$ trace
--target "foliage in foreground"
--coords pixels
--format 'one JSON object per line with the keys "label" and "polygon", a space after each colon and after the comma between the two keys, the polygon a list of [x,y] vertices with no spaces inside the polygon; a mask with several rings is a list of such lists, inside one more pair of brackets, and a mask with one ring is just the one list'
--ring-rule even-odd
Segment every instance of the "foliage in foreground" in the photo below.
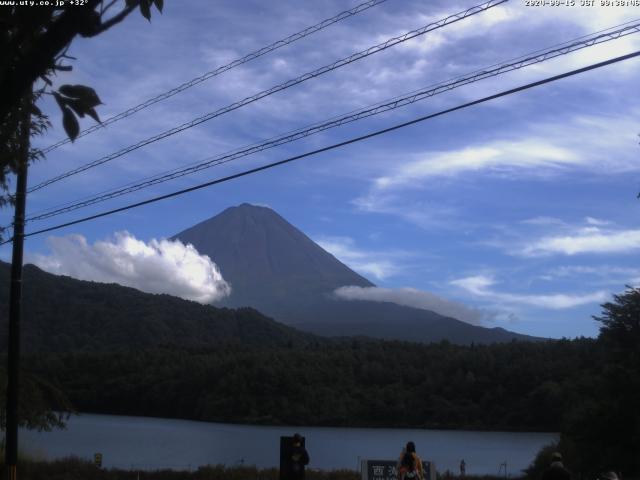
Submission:
{"label": "foliage in foreground", "polygon": [[[57,428],[64,428],[67,419],[74,409],[65,394],[55,385],[41,377],[22,370],[19,386],[20,390],[19,395],[22,400],[19,405],[18,420],[20,427],[41,431],[50,431]],[[4,431],[6,424],[6,411],[5,406],[7,394],[6,369],[0,365],[0,430]],[[7,365],[4,360],[1,365]]]}
{"label": "foliage in foreground", "polygon": [[[278,468],[265,469],[258,469],[254,467],[226,467],[221,465],[201,467],[192,471],[166,470],[147,471],[110,469],[99,468],[89,461],[71,457],[53,461],[23,461],[20,466],[20,478],[26,480],[75,480],[79,479],[88,480],[278,480],[279,476]],[[336,470],[328,471],[309,469],[306,476],[306,480],[360,480],[359,472],[348,470]]]}
{"label": "foliage in foreground", "polygon": [[[38,149],[29,148],[29,137],[41,134],[50,126],[49,118],[37,107],[38,100],[46,94],[54,97],[61,111],[64,130],[72,141],[78,136],[80,129],[78,118],[89,116],[99,122],[99,118],[95,109],[101,102],[93,88],[82,85],[63,85],[56,89],[53,84],[58,73],[72,71],[72,66],[67,62],[75,58],[67,54],[73,40],[79,36],[89,38],[98,36],[124,20],[132,12],[138,7],[144,17],[150,20],[152,5],[162,12],[163,0],[128,0],[124,3],[106,0],[84,0],[80,2],[47,2],[46,6],[25,2],[3,2],[0,11],[0,51],[2,55],[0,63],[0,208],[14,200],[8,192],[10,175],[17,172],[25,157],[28,163],[44,157]],[[0,226],[0,236],[5,229]],[[112,14],[114,5],[118,11]]]}
{"label": "foliage in foreground", "polygon": [[[184,480],[279,480],[279,472],[277,468],[261,469],[253,467],[226,467],[221,465],[201,467],[192,471],[184,471],[166,470],[146,471],[111,469],[103,469],[96,467],[92,462],[72,457],[53,461],[23,461],[20,466],[20,478],[26,480]],[[306,480],[361,480],[360,472],[353,470],[342,469],[336,470],[326,470],[308,469],[306,473]],[[466,476],[465,480],[504,480],[503,477],[489,476]],[[460,480],[449,472],[438,474],[438,480]]]}
{"label": "foliage in foreground", "polygon": [[601,352],[590,389],[584,392],[584,400],[565,412],[559,445],[547,447],[541,451],[530,469],[529,476],[533,479],[548,463],[553,449],[561,452],[569,469],[588,478],[593,478],[600,473],[610,471],[621,473],[623,478],[637,478],[640,473],[640,288],[629,288],[623,294],[615,295],[613,301],[604,304],[602,315],[594,318],[602,323],[598,343]]}
{"label": "foliage in foreground", "polygon": [[[86,352],[41,354],[25,359],[24,365],[35,374],[60,387],[79,411],[242,423],[343,426],[376,426],[520,430],[553,430],[563,432],[558,446],[571,470],[589,477],[606,470],[621,471],[626,478],[640,474],[640,328],[640,289],[631,289],[604,305],[600,338],[531,343],[517,342],[506,344],[458,346],[443,342],[431,345],[359,340],[336,342],[260,346],[235,343],[188,350],[173,346],[115,352]],[[548,464],[543,450],[538,462],[538,470]]]}

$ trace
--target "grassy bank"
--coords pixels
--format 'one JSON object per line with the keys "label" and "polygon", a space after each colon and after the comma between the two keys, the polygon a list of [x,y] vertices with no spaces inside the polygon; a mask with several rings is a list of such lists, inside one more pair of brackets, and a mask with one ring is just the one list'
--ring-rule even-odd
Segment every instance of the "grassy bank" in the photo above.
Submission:
{"label": "grassy bank", "polygon": [[[75,458],[68,458],[54,461],[41,461],[25,460],[19,465],[18,476],[19,480],[278,480],[279,476],[278,468],[258,469],[254,467],[226,467],[221,465],[201,467],[196,470],[188,471],[161,470],[151,471],[145,471],[97,468],[92,462]],[[360,473],[354,470],[336,470],[328,471],[309,469],[306,476],[306,480],[360,480]],[[504,477],[486,476],[467,476],[465,480],[504,480]],[[458,480],[457,476],[447,473],[438,476],[440,480]],[[3,470],[1,478],[6,478],[6,474]]]}
{"label": "grassy bank", "polygon": [[[152,471],[97,468],[92,462],[76,458],[67,458],[53,461],[23,461],[19,466],[18,479],[23,480],[144,480],[278,480],[278,469],[258,469],[254,467],[226,467],[221,465],[201,467],[190,471],[168,470],[158,470]],[[359,472],[348,470],[338,470],[330,471],[308,470],[306,480],[360,480]]]}

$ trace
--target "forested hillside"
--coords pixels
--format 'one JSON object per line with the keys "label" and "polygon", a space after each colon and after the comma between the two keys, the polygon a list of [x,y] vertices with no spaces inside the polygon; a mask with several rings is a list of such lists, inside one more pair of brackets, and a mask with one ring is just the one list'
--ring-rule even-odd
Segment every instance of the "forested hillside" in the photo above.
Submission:
{"label": "forested hillside", "polygon": [[[24,271],[22,338],[22,348],[25,353],[32,352],[109,351],[169,344],[190,347],[208,346],[222,342],[237,341],[247,344],[270,345],[305,344],[323,340],[279,323],[250,308],[231,309],[209,306],[167,295],[150,294],[119,285],[83,281],[64,276],[51,275],[32,265],[26,265]],[[0,347],[0,351],[7,351],[6,322],[8,317],[9,267],[8,263],[0,262]]]}
{"label": "forested hillside", "polygon": [[[28,267],[29,288],[25,288],[24,349],[23,367],[31,393],[23,391],[23,423],[56,425],[60,417],[51,417],[48,408],[66,408],[67,400],[77,411],[181,418],[227,422],[302,425],[422,427],[497,430],[546,430],[563,432],[559,449],[585,473],[613,467],[632,473],[640,471],[640,433],[640,289],[631,289],[603,306],[600,338],[482,345],[455,345],[445,341],[428,345],[360,338],[332,340],[305,334],[275,322],[250,309],[217,309],[163,295],[150,295],[115,285],[99,285],[63,277],[55,285],[45,282],[47,274],[33,267]],[[74,302],[63,301],[73,291]]]}
{"label": "forested hillside", "polygon": [[428,346],[396,342],[363,341],[303,348],[252,347],[238,344],[191,351],[175,348],[164,348],[113,353],[52,354],[29,357],[25,363],[35,373],[58,383],[79,411],[181,418],[228,422],[305,425],[386,426],[507,430],[560,430],[564,413],[580,404],[583,394],[591,389],[598,352],[596,341],[585,339],[576,341],[498,344],[490,346],[460,347],[445,342]]}

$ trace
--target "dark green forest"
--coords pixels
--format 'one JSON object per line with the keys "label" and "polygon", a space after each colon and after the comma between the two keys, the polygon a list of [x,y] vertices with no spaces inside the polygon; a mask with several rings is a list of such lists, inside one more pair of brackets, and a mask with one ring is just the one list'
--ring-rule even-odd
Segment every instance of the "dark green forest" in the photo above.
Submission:
{"label": "dark green forest", "polygon": [[[145,348],[168,344],[187,347],[199,347],[235,341],[251,345],[286,345],[291,343],[302,344],[322,342],[322,338],[281,324],[251,308],[231,309],[214,307],[163,294],[147,294],[135,289],[118,285],[77,280],[70,277],[51,275],[32,265],[26,265],[24,269],[23,309],[21,326],[22,350],[25,354],[40,352],[116,351],[131,348]],[[0,261],[0,351],[6,351],[9,283],[9,264]]]}
{"label": "dark green forest", "polygon": [[600,338],[462,346],[444,342],[428,345],[355,339],[321,344],[263,346],[229,343],[207,348],[189,349],[167,346],[141,350],[66,354],[54,353],[29,356],[24,366],[34,374],[58,385],[78,411],[152,416],[228,422],[300,425],[379,426],[505,430],[549,430],[562,432],[558,448],[574,470],[590,476],[610,469],[635,477],[640,470],[640,289],[631,289],[603,306]]}
{"label": "dark green forest", "polygon": [[[224,422],[300,425],[449,428],[496,430],[561,431],[558,447],[574,470],[592,473],[607,469],[625,472],[627,476],[640,474],[640,318],[640,290],[630,289],[603,307],[600,338],[482,345],[424,344],[358,339],[329,339],[303,333],[282,325],[250,309],[216,309],[162,295],[140,296],[140,292],[115,285],[107,287],[112,294],[104,296],[104,286],[65,278],[52,288],[42,271],[30,268],[30,292],[26,290],[25,305],[22,410],[23,424],[33,427],[56,427],[65,419],[54,411],[70,411],[167,417]],[[63,299],[73,291],[74,305]]]}
{"label": "dark green forest", "polygon": [[581,405],[584,392],[592,388],[595,369],[594,355],[600,355],[596,341],[585,339],[576,341],[498,344],[489,346],[456,346],[445,342],[428,346],[396,342],[354,340],[348,343],[298,347],[259,347],[240,344],[226,344],[206,349],[160,348],[111,353],[43,354],[24,359],[25,368],[58,384],[79,411],[230,422],[303,425],[377,426],[559,431],[564,411]]}

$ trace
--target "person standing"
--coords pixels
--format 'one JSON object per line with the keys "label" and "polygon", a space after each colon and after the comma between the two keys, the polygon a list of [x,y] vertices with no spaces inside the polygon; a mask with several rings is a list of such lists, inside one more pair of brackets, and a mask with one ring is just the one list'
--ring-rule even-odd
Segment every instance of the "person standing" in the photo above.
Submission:
{"label": "person standing", "polygon": [[460,477],[463,478],[465,477],[466,473],[466,464],[463,458],[460,463]]}
{"label": "person standing", "polygon": [[542,480],[571,480],[571,474],[564,466],[562,460],[563,460],[562,455],[558,452],[554,452],[551,457],[551,463],[549,467],[545,470],[542,476]]}
{"label": "person standing", "polygon": [[417,456],[415,445],[413,441],[408,441],[406,446],[402,451],[398,464],[397,473],[398,471],[398,480],[425,480],[422,461],[418,455]]}
{"label": "person standing", "polygon": [[305,476],[305,466],[309,464],[310,459],[307,451],[302,444],[302,438],[300,434],[296,433],[293,437],[293,439],[290,462],[290,480],[304,480]]}

